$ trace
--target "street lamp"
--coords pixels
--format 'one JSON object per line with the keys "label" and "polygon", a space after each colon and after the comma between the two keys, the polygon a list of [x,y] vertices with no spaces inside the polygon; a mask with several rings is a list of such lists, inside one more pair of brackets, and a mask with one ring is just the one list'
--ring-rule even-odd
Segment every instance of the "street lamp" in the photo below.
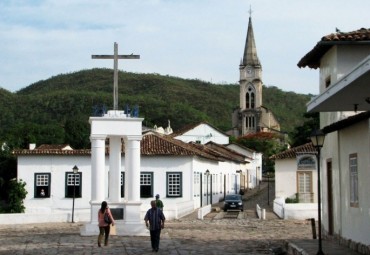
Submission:
{"label": "street lamp", "polygon": [[207,206],[208,204],[208,184],[209,186],[208,181],[208,176],[210,175],[210,171],[207,169],[205,173],[207,181],[206,183],[207,189],[206,198],[207,198],[206,202],[207,200]]}
{"label": "street lamp", "polygon": [[321,194],[320,173],[320,151],[323,146],[325,137],[325,134],[321,131],[323,130],[314,130],[312,133],[310,138],[314,147],[316,148],[317,152],[317,173],[318,177],[317,181],[318,197],[318,232],[319,240],[318,238],[319,244],[319,249],[317,253],[317,255],[323,255],[322,247],[321,228]]}
{"label": "street lamp", "polygon": [[74,172],[73,177],[74,182],[73,197],[72,213],[72,223],[74,223],[74,208],[75,198],[75,194],[76,178],[76,174],[77,174],[79,169],[78,168],[76,165],[73,168],[73,174]]}

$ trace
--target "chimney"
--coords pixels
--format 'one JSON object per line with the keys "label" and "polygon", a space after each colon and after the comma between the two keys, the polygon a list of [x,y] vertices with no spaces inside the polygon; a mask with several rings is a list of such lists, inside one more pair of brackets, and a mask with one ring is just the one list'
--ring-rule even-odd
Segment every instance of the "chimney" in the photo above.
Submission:
{"label": "chimney", "polygon": [[30,145],[29,143],[29,150],[34,150],[36,148],[36,144],[35,143],[31,143]]}

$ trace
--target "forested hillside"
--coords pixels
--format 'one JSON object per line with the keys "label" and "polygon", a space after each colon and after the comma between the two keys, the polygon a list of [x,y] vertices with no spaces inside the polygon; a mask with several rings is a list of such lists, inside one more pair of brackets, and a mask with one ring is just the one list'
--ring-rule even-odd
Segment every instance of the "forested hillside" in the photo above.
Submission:
{"label": "forested hillside", "polygon": [[[92,115],[94,107],[103,105],[112,110],[113,100],[113,69],[91,69],[55,76],[43,81],[37,82],[13,94],[0,88],[0,141],[5,141],[12,147],[25,147],[31,142],[39,144],[46,143],[69,143],[75,148],[89,147],[89,127],[88,118]],[[119,108],[124,109],[125,104],[139,105],[139,116],[144,118],[143,124],[149,127],[156,125],[166,127],[167,121],[171,120],[171,127],[175,130],[189,124],[206,121],[224,131],[231,129],[231,114],[234,108],[239,106],[239,85],[219,85],[197,80],[192,80],[154,74],[142,74],[119,72]],[[303,114],[306,110],[306,104],[311,96],[282,91],[276,87],[263,87],[263,105],[271,109],[280,122],[283,131],[290,132],[304,121]]]}

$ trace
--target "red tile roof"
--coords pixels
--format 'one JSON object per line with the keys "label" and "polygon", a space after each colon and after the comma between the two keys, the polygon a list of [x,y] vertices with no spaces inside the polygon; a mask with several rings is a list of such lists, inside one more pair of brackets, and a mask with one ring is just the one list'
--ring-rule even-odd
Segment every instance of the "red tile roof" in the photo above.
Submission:
{"label": "red tile roof", "polygon": [[[212,160],[220,160],[216,156],[201,150],[194,146],[172,138],[167,136],[153,132],[143,135],[141,142],[141,155],[149,156],[153,155],[162,155],[185,156],[196,156],[206,158]],[[42,145],[33,150],[26,149],[22,149],[14,150],[13,154],[18,156],[21,155],[91,155],[91,149],[73,150],[65,150],[65,145],[58,145],[60,146],[52,145]],[[122,147],[122,151],[124,154],[124,143]],[[106,147],[106,153],[108,154],[109,150]]]}
{"label": "red tile roof", "polygon": [[322,129],[322,130],[325,134],[340,130],[348,127],[362,121],[367,120],[370,118],[370,111],[366,111],[366,112],[359,113],[355,115],[351,116],[348,117],[348,118],[338,121],[327,126]]}
{"label": "red tile roof", "polygon": [[246,159],[250,160],[252,159],[248,157],[227,147],[223,145],[218,144],[213,142],[208,142],[206,145],[206,146],[216,150],[217,151],[221,154],[227,156],[231,159],[238,162],[243,163],[245,163]]}
{"label": "red tile roof", "polygon": [[355,44],[359,45],[364,44],[370,45],[370,29],[362,28],[356,31],[348,32],[344,33],[344,32],[333,33],[325,36],[317,43],[315,47],[302,58],[297,65],[301,68],[307,66],[315,69],[319,68],[320,64],[320,60],[323,55],[334,45]]}
{"label": "red tile roof", "polygon": [[277,160],[275,159],[280,159],[295,158],[300,154],[306,154],[304,153],[311,154],[316,154],[317,152],[312,143],[308,143],[306,144],[292,148],[277,154],[271,156],[270,159]]}

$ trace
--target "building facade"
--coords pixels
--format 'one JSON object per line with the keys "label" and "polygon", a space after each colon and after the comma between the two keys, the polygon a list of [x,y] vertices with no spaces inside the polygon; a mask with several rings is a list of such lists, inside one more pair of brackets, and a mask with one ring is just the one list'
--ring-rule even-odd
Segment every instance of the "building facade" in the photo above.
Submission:
{"label": "building facade", "polygon": [[309,112],[320,112],[320,126],[326,136],[320,159],[321,169],[323,169],[321,177],[323,229],[326,236],[340,239],[342,243],[347,245],[363,254],[370,252],[368,248],[370,241],[370,223],[369,219],[370,203],[368,196],[370,189],[369,155],[370,151],[370,121],[369,117],[370,103],[370,29],[363,28],[355,31],[333,33],[325,36],[299,61],[298,67],[320,68],[320,94],[309,102],[307,108]]}

